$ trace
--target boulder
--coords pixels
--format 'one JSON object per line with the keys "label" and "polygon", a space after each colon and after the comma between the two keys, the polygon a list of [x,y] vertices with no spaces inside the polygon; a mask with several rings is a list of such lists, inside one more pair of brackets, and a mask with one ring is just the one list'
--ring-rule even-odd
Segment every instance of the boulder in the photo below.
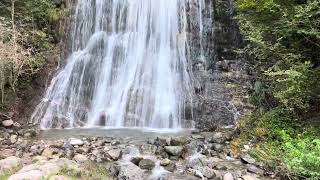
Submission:
{"label": "boulder", "polygon": [[69,143],[73,146],[82,146],[84,143],[81,139],[71,138]]}
{"label": "boulder", "polygon": [[22,162],[23,161],[19,158],[14,156],[10,156],[12,157],[8,157],[5,159],[0,160],[0,173],[6,171],[14,169],[20,166]]}
{"label": "boulder", "polygon": [[9,119],[10,120],[6,120],[2,121],[2,126],[3,126],[7,128],[12,127],[14,124],[13,120]]}
{"label": "boulder", "polygon": [[219,153],[223,151],[223,147],[225,147],[221,144],[215,143],[214,142],[212,146],[213,150],[217,151],[215,152],[219,152]]}
{"label": "boulder", "polygon": [[143,160],[143,158],[141,157],[133,157],[131,160],[132,163],[138,166],[141,160]]}
{"label": "boulder", "polygon": [[107,153],[111,158],[111,159],[115,161],[119,160],[122,156],[122,151],[119,149],[111,149],[113,150],[109,150]]}
{"label": "boulder", "polygon": [[174,172],[176,169],[176,164],[174,162],[170,162],[168,165],[164,166],[164,169],[170,172]]}
{"label": "boulder", "polygon": [[79,163],[83,163],[87,161],[88,159],[89,158],[85,155],[80,154],[76,154],[74,157],[74,160]]}
{"label": "boulder", "polygon": [[253,159],[250,155],[246,154],[246,155],[241,156],[241,160],[245,163],[248,164],[254,164],[256,162],[255,159]]}
{"label": "boulder", "polygon": [[71,178],[65,176],[57,175],[56,175],[51,177],[50,176],[49,180],[71,180]]}
{"label": "boulder", "polygon": [[234,178],[232,174],[231,173],[227,173],[223,176],[223,180],[234,180]]}
{"label": "boulder", "polygon": [[259,180],[257,178],[249,175],[245,175],[241,177],[243,178],[241,179],[246,180]]}
{"label": "boulder", "polygon": [[206,167],[203,168],[202,171],[203,176],[209,179],[215,178],[216,176],[216,175],[214,170],[206,166]]}
{"label": "boulder", "polygon": [[42,171],[38,170],[30,170],[30,171],[19,173],[17,173],[9,177],[8,180],[27,180],[25,179],[30,180],[40,180],[44,179],[44,175]]}
{"label": "boulder", "polygon": [[152,170],[155,166],[155,162],[151,161],[153,160],[148,159],[144,159],[139,162],[139,166],[141,169]]}
{"label": "boulder", "polygon": [[182,146],[187,143],[187,138],[185,137],[180,136],[182,137],[171,137],[170,142],[170,146]]}
{"label": "boulder", "polygon": [[173,156],[177,156],[180,157],[182,155],[183,151],[183,147],[181,146],[165,146],[165,151],[169,154]]}
{"label": "boulder", "polygon": [[137,166],[131,163],[127,163],[122,165],[119,171],[118,179],[133,180],[142,180],[146,179],[145,175],[142,169],[141,169]]}
{"label": "boulder", "polygon": [[221,144],[225,143],[227,139],[224,134],[220,132],[215,132],[217,133],[214,133],[211,139],[211,142]]}

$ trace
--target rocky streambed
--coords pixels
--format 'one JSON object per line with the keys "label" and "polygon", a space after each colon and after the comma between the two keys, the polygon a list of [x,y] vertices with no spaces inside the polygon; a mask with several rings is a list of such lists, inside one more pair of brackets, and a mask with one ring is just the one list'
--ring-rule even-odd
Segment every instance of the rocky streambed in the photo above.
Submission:
{"label": "rocky streambed", "polygon": [[128,180],[151,179],[166,179],[170,180],[187,179],[222,179],[226,180],[239,179],[249,180],[258,179],[270,179],[270,175],[256,164],[255,160],[248,155],[238,157],[234,155],[231,150],[230,143],[234,133],[234,128],[229,128],[221,129],[214,132],[187,131],[171,132],[157,132],[152,130],[134,129],[84,129],[40,131],[33,127],[22,127],[16,123],[5,122],[0,129],[0,160],[0,179],[18,180],[27,179],[33,180],[42,179],[62,180],[69,179],[119,179]]}

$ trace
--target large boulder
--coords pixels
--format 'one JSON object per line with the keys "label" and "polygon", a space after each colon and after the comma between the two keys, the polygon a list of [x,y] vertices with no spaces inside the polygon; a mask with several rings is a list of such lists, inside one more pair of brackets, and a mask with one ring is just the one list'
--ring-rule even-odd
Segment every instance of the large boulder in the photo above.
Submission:
{"label": "large boulder", "polygon": [[165,151],[169,154],[173,156],[177,156],[180,157],[182,155],[183,151],[183,147],[181,146],[165,146]]}
{"label": "large boulder", "polygon": [[0,175],[3,172],[12,170],[20,166],[22,162],[22,160],[20,158],[13,156],[9,157],[8,157],[5,159],[0,160]]}
{"label": "large boulder", "polygon": [[30,171],[19,173],[13,175],[8,178],[8,180],[40,180],[44,179],[44,175],[42,171],[38,170],[30,170]]}
{"label": "large boulder", "polygon": [[131,163],[127,163],[122,165],[119,172],[118,179],[133,180],[142,180],[146,179],[144,172],[144,171],[137,166]]}
{"label": "large boulder", "polygon": [[122,151],[119,149],[111,149],[113,150],[109,150],[107,153],[110,157],[111,159],[115,161],[119,160],[122,156]]}
{"label": "large boulder", "polygon": [[152,170],[155,166],[155,162],[151,161],[153,160],[148,159],[144,159],[139,162],[139,166],[141,169]]}

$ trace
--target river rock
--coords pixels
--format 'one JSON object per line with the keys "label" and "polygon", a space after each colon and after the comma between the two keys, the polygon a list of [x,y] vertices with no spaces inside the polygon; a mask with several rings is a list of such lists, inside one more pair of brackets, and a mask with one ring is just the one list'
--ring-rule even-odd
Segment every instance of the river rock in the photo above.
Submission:
{"label": "river rock", "polygon": [[141,157],[133,157],[131,160],[132,163],[138,166],[141,160],[143,160],[143,158]]}
{"label": "river rock", "polygon": [[174,172],[176,169],[176,164],[174,162],[170,162],[168,165],[164,166],[163,165],[164,169],[165,169],[170,172]]}
{"label": "river rock", "polygon": [[6,120],[2,121],[2,125],[7,128],[12,127],[14,123],[13,120],[9,119],[10,120]]}
{"label": "river rock", "polygon": [[252,165],[253,166],[249,166],[247,169],[248,172],[256,174],[263,175],[264,173],[265,172],[261,169],[257,167]]}
{"label": "river rock", "polygon": [[171,160],[166,158],[160,161],[160,163],[161,166],[166,166],[170,164],[171,162]]}
{"label": "river rock", "polygon": [[227,173],[223,176],[223,180],[234,180],[234,178],[232,174],[231,173]]}
{"label": "river rock", "polygon": [[57,175],[56,175],[51,177],[50,176],[49,180],[71,180],[71,178],[65,176]]}
{"label": "river rock", "polygon": [[139,162],[139,166],[141,169],[152,170],[155,166],[155,162],[151,161],[153,160],[148,159],[144,159]]}
{"label": "river rock", "polygon": [[118,149],[113,149],[111,150],[110,150],[106,153],[115,161],[116,161],[122,157],[122,151]]}
{"label": "river rock", "polygon": [[12,170],[12,169],[16,168],[21,165],[22,161],[21,159],[14,156],[10,156],[12,157],[8,157],[5,159],[0,160],[0,173],[8,170]]}
{"label": "river rock", "polygon": [[182,146],[187,143],[187,138],[185,137],[180,136],[182,137],[171,137],[170,142],[170,146]]}
{"label": "river rock", "polygon": [[79,163],[83,163],[87,161],[88,159],[86,155],[78,154],[77,153],[74,157],[74,160]]}
{"label": "river rock", "polygon": [[32,170],[25,172],[17,173],[11,176],[10,176],[8,180],[40,180],[44,179],[44,175],[42,171],[38,170]]}
{"label": "river rock", "polygon": [[31,151],[34,155],[38,155],[42,154],[42,153],[44,149],[45,148],[41,145],[34,145],[30,147],[30,153]]}
{"label": "river rock", "polygon": [[226,138],[223,133],[219,132],[215,132],[217,133],[214,133],[211,139],[211,142],[215,143],[222,144],[226,142]]}
{"label": "river rock", "polygon": [[253,159],[250,155],[246,154],[247,155],[241,156],[241,160],[245,163],[250,164],[254,164],[255,163],[255,159]]}
{"label": "river rock", "polygon": [[259,180],[257,178],[249,175],[245,175],[241,177],[243,178],[241,179],[246,180]]}
{"label": "river rock", "polygon": [[18,136],[16,135],[11,135],[10,138],[10,142],[13,144],[17,142],[18,140]]}
{"label": "river rock", "polygon": [[168,145],[167,140],[168,139],[157,137],[154,142],[154,145],[159,146],[163,146],[161,147]]}
{"label": "river rock", "polygon": [[181,146],[165,146],[165,151],[171,155],[173,156],[177,156],[179,157],[181,156],[183,151],[183,147]]}
{"label": "river rock", "polygon": [[144,174],[143,170],[139,168],[139,167],[131,163],[127,163],[122,165],[119,172],[118,179],[133,180],[142,180],[146,179]]}
{"label": "river rock", "polygon": [[74,146],[81,146],[85,143],[80,139],[72,138],[70,140],[70,144]]}
{"label": "river rock", "polygon": [[214,171],[214,170],[206,166],[206,167],[203,168],[202,172],[203,176],[204,176],[209,179],[217,177],[216,176],[216,175]]}
{"label": "river rock", "polygon": [[219,152],[219,153],[223,151],[223,147],[225,147],[221,144],[215,143],[214,142],[212,146],[213,150],[217,151],[215,152]]}

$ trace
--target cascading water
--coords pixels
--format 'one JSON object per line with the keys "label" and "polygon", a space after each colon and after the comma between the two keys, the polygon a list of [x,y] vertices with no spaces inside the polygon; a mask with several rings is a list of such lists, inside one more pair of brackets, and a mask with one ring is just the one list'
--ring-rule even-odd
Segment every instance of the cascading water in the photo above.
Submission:
{"label": "cascading water", "polygon": [[186,13],[184,0],[162,0],[158,1],[150,0],[79,0],[75,12],[75,20],[72,35],[72,55],[68,58],[67,63],[57,74],[53,79],[42,102],[38,105],[32,116],[33,122],[40,123],[42,128],[63,127],[93,126],[98,125],[116,127],[141,127],[164,128],[177,128],[181,127],[185,99],[191,97],[191,81],[188,72],[188,65],[186,57]]}
{"label": "cascading water", "polygon": [[78,0],[75,12],[74,26],[72,32],[72,53],[65,64],[53,79],[45,96],[32,115],[33,122],[38,123],[44,128],[76,127],[83,126],[138,127],[165,128],[179,128],[183,126],[184,104],[187,98],[191,98],[192,90],[192,84],[187,55],[187,35],[186,0]]}

